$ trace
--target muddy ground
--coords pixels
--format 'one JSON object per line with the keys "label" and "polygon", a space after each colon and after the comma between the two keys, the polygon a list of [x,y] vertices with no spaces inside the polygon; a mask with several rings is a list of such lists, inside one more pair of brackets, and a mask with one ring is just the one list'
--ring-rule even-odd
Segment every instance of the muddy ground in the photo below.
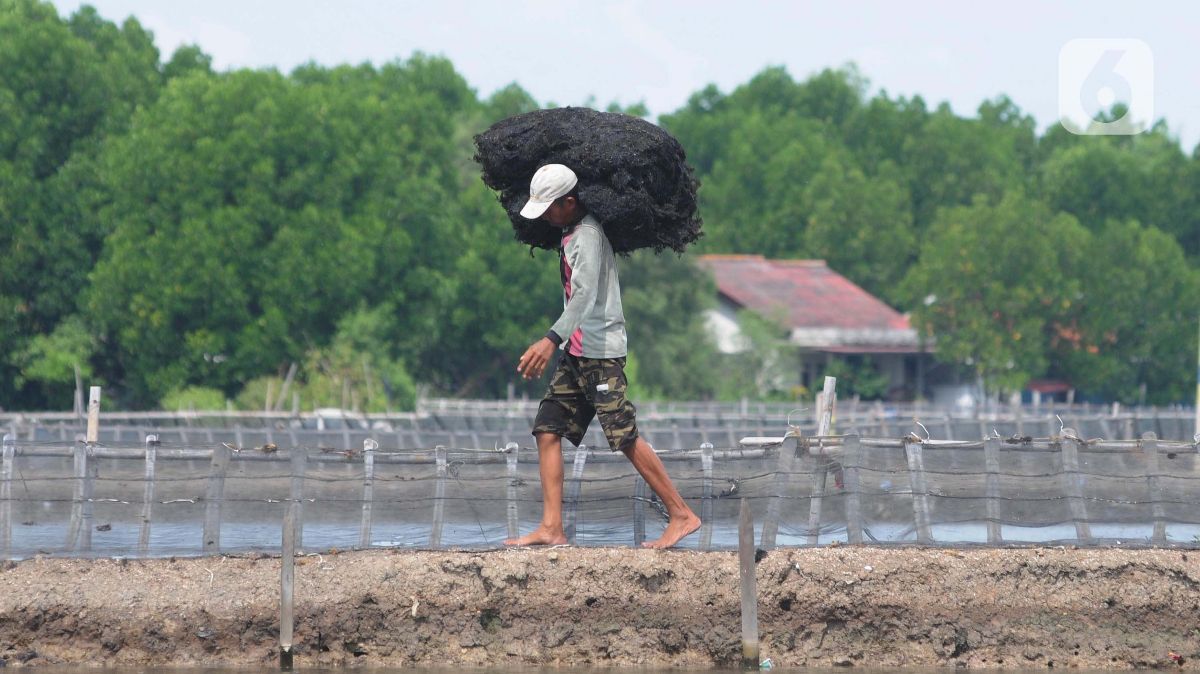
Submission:
{"label": "muddy ground", "polygon": [[[995,668],[1060,667],[1195,667],[1200,659],[1200,551],[1084,549],[930,549],[843,547],[770,551],[757,566],[762,656],[781,666],[957,666]],[[550,549],[456,552],[371,551],[301,557],[296,568],[296,662],[297,666],[361,665],[736,665],[742,653],[735,553],[563,547]],[[279,558],[261,556],[139,561],[42,559],[0,563],[0,661],[7,666],[77,663],[113,665],[263,665],[278,662]]]}

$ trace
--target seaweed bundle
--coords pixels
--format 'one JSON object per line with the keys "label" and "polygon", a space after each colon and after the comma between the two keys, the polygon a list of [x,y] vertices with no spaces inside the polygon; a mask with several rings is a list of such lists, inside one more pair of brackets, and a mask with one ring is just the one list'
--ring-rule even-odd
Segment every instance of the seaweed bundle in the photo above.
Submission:
{"label": "seaweed bundle", "polygon": [[507,212],[519,241],[538,248],[558,249],[561,231],[541,221],[526,220],[519,213],[529,195],[530,180],[538,167],[558,162],[571,168],[580,179],[576,191],[581,204],[602,223],[615,252],[622,253],[652,247],[657,253],[667,248],[680,252],[702,235],[696,200],[697,182],[680,143],[662,128],[635,116],[571,107],[533,111],[502,120],[475,137],[476,161],[481,165],[484,183],[499,193],[498,198]]}

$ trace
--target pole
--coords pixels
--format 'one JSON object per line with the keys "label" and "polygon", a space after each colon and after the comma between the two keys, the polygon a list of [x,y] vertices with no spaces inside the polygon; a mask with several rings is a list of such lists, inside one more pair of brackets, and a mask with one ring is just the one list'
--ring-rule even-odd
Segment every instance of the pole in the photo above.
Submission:
{"label": "pole", "polygon": [[6,559],[11,555],[13,501],[11,497],[11,488],[13,469],[15,458],[15,434],[5,434],[3,438],[3,450],[0,466],[0,555]]}
{"label": "pole", "polygon": [[759,656],[759,643],[757,609],[754,533],[751,513],[747,498],[742,498],[740,503],[739,524],[739,561],[741,602],[742,652],[741,669],[746,670],[756,670],[760,669]]}
{"label": "pole", "polygon": [[506,516],[507,532],[510,538],[519,537],[518,482],[519,444],[515,442],[509,442],[505,444],[507,477],[508,481],[506,494],[507,498]]}
{"label": "pole", "polygon": [[87,416],[87,429],[86,442],[90,445],[95,445],[98,441],[99,419],[100,409],[101,387],[97,386],[91,386],[90,391]]}
{"label": "pole", "polygon": [[364,472],[364,479],[362,513],[360,528],[360,548],[370,548],[371,542],[373,497],[374,465],[374,455],[379,446],[378,442],[372,438],[368,438],[363,442]]}
{"label": "pole", "polygon": [[155,468],[157,449],[159,442],[157,435],[149,433],[145,438],[145,474],[142,519],[139,537],[139,552],[144,555],[148,552],[152,524],[153,510],[153,504],[155,493]]}
{"label": "pole", "polygon": [[294,568],[296,519],[297,501],[291,500],[285,511],[282,534],[281,568],[280,619],[279,641],[280,645],[280,670],[285,671],[293,671],[293,637],[294,619],[293,615],[294,601]]}

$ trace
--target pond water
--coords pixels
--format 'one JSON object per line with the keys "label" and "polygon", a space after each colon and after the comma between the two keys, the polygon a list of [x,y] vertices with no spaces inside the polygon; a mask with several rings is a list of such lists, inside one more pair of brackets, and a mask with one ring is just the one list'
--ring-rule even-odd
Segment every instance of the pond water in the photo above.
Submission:
{"label": "pond water", "polygon": [[[136,524],[113,522],[106,531],[93,531],[91,552],[62,552],[69,525],[65,522],[13,526],[11,559],[23,559],[39,554],[104,557],[137,557],[139,528]],[[221,528],[221,553],[278,552],[282,542],[279,522],[224,522]],[[203,554],[201,523],[157,523],[151,531],[149,557],[190,556]],[[508,534],[505,523],[445,522],[442,539],[445,547],[464,548],[499,548]],[[359,542],[359,530],[357,525],[310,522],[304,527],[301,550],[355,549]],[[372,547],[424,549],[428,547],[430,525],[423,523],[380,523],[373,528]],[[1077,544],[1075,525],[1067,523],[1036,527],[1004,524],[1000,529],[1004,542],[1014,544]],[[1149,546],[1153,530],[1152,524],[1090,523],[1091,534],[1097,543],[1109,546]],[[984,522],[931,525],[932,536],[938,545],[987,544],[987,528]],[[590,526],[584,521],[579,526],[575,544],[585,546],[633,546],[633,538],[629,526]],[[888,544],[917,542],[911,523],[876,523],[865,530],[867,541]],[[1200,525],[1171,523],[1166,526],[1167,543],[1195,546],[1200,538]],[[734,524],[719,523],[713,527],[711,548],[733,550],[737,545],[737,530]],[[807,545],[807,532],[781,525],[776,545],[788,547]],[[822,531],[817,544],[847,541],[845,528]],[[692,534],[679,545],[683,549],[699,549],[700,536]],[[661,531],[661,523],[647,523],[646,539],[654,539]],[[532,530],[534,522],[522,522],[521,532]],[[756,541],[762,529],[756,526]]]}

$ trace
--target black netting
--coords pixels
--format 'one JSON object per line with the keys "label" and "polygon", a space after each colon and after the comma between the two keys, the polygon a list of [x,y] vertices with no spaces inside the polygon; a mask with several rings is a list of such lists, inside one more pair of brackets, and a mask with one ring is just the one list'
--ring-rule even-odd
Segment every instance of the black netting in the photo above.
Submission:
{"label": "black netting", "polygon": [[580,201],[602,224],[616,253],[625,253],[644,248],[671,249],[680,252],[702,235],[696,200],[698,183],[678,141],[663,129],[640,118],[623,114],[568,107],[530,112],[502,120],[475,137],[477,163],[481,164],[484,182],[499,193],[499,199],[508,214],[518,240],[536,248],[558,249],[561,231],[544,222],[525,219],[519,214],[529,195],[530,181],[538,167],[558,162],[571,168],[579,178],[577,190]]}

